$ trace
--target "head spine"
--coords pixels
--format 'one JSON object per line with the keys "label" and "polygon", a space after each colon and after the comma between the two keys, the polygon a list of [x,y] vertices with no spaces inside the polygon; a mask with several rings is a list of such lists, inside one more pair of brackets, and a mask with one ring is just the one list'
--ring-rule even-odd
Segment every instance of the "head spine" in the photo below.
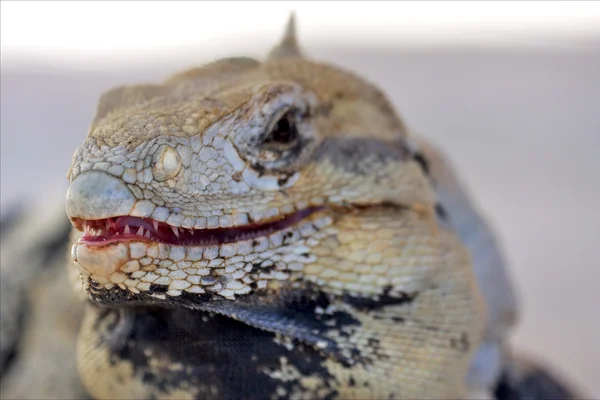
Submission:
{"label": "head spine", "polygon": [[297,42],[295,13],[293,11],[290,15],[283,37],[280,43],[278,44],[269,52],[268,57],[269,60],[289,58],[302,58],[302,53]]}

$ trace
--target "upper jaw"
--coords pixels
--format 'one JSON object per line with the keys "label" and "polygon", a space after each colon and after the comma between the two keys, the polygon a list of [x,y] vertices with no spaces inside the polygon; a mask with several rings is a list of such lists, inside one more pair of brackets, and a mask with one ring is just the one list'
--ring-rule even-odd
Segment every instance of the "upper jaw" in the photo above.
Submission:
{"label": "upper jaw", "polygon": [[111,242],[137,240],[158,242],[175,245],[204,246],[216,245],[254,238],[267,235],[277,230],[281,230],[322,209],[322,206],[308,206],[304,209],[287,214],[274,216],[250,223],[249,220],[229,218],[236,223],[226,227],[182,228],[176,225],[169,224],[169,220],[163,222],[135,212],[137,205],[145,200],[138,200],[123,181],[102,171],[88,171],[77,176],[70,185],[67,194],[67,213],[74,227],[85,233],[79,241],[89,245],[107,244]]}
{"label": "upper jaw", "polygon": [[[144,224],[144,232],[137,236],[144,237],[150,227],[150,236],[162,226],[174,234],[173,242],[179,234],[184,236],[185,232],[229,228],[242,228],[253,225],[262,224],[268,224],[297,213],[302,213],[309,209],[323,208],[324,199],[316,198],[308,202],[291,203],[279,208],[264,205],[248,212],[219,213],[213,216],[214,212],[223,210],[211,210],[208,214],[192,216],[162,206],[158,206],[149,200],[136,197],[128,184],[121,179],[103,171],[91,170],[78,174],[71,183],[68,189],[66,197],[66,210],[69,218],[76,229],[84,231],[86,227],[83,222],[107,220],[101,224],[92,224],[93,229],[108,230],[111,220],[127,217],[137,217],[138,222],[134,223],[136,229],[131,234],[136,234],[140,226]],[[147,222],[140,223],[140,218]],[[163,240],[169,235],[162,235]]]}

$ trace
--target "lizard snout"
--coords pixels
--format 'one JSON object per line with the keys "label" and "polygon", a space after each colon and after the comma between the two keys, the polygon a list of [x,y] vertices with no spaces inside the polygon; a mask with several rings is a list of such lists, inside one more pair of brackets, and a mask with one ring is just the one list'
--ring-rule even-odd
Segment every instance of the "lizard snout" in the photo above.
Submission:
{"label": "lizard snout", "polygon": [[124,181],[105,172],[99,171],[87,171],[80,174],[73,180],[68,189],[66,197],[66,208],[67,214],[71,220],[78,218],[86,220],[92,220],[108,218],[123,215],[128,215],[133,208],[136,202],[136,198],[129,189]]}

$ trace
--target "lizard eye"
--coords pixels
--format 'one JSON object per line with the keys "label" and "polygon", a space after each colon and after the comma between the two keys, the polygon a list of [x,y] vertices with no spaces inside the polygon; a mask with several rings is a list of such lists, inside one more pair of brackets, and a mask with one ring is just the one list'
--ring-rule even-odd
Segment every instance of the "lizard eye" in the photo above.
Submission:
{"label": "lizard eye", "polygon": [[296,144],[298,140],[299,136],[294,113],[291,111],[287,111],[280,117],[276,121],[263,141],[263,144],[270,148],[284,150]]}
{"label": "lizard eye", "polygon": [[301,88],[293,84],[283,84],[262,88],[248,104],[246,109],[240,109],[233,124],[233,130],[230,134],[236,149],[252,168],[261,173],[281,173],[285,171],[295,171],[306,162],[319,142],[312,112],[317,106],[317,100],[311,92],[303,92]]}

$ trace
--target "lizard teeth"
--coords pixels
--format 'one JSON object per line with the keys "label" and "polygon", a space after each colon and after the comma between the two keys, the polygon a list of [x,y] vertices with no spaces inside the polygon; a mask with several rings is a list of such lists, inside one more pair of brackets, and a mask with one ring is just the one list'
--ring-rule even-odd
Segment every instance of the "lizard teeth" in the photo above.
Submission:
{"label": "lizard teeth", "polygon": [[[250,226],[219,227],[196,229],[188,226],[184,227],[174,225],[156,220],[131,216],[116,217],[105,220],[89,220],[77,221],[77,228],[85,232],[85,237],[81,237],[83,242],[95,242],[99,243],[115,241],[127,241],[141,238],[173,245],[209,246],[249,240],[255,238],[260,239],[260,243],[266,243],[264,237],[269,236],[273,233],[282,231],[296,225],[302,220],[313,213],[321,210],[322,208],[311,207],[273,221],[256,223]],[[293,242],[299,237],[297,233],[285,242]],[[277,236],[279,243],[284,235],[280,232]],[[227,219],[224,225],[230,225]]]}

